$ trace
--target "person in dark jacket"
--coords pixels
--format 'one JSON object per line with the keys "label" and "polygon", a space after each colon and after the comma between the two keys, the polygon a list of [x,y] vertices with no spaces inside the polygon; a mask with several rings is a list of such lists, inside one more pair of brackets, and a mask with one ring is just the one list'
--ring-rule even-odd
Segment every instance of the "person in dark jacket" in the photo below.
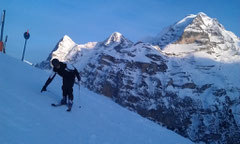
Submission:
{"label": "person in dark jacket", "polygon": [[49,77],[45,84],[41,90],[41,92],[46,91],[47,86],[50,84],[56,75],[57,74],[61,76],[63,80],[62,89],[62,95],[63,97],[60,104],[63,105],[67,104],[70,110],[73,104],[73,86],[75,81],[75,77],[77,77],[79,85],[81,80],[78,72],[77,69],[72,66],[65,63],[61,62],[57,59],[53,59],[51,62],[53,67],[53,71]]}

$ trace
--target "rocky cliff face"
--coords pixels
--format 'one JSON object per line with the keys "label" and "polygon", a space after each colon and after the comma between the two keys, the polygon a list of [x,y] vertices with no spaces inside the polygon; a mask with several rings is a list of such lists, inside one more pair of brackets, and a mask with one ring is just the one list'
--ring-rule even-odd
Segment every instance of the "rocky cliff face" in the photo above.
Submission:
{"label": "rocky cliff face", "polygon": [[197,15],[190,15],[166,29],[160,34],[146,43],[140,42],[134,43],[127,39],[120,33],[113,33],[109,38],[102,42],[93,42],[82,45],[76,45],[74,42],[66,47],[60,47],[65,44],[58,43],[57,47],[47,60],[43,62],[41,66],[45,68],[44,64],[48,64],[51,57],[56,57],[63,61],[74,64],[79,70],[81,74],[83,85],[91,90],[104,95],[110,98],[121,105],[174,131],[190,139],[195,142],[216,143],[240,143],[240,79],[239,75],[240,71],[239,40],[233,33],[226,31],[222,25],[218,23],[216,19],[212,19],[202,12]]}

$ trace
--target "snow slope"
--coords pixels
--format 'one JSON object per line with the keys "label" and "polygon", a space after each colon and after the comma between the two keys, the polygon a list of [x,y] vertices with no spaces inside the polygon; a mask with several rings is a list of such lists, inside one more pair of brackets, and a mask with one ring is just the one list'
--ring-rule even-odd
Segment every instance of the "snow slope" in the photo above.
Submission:
{"label": "snow slope", "polygon": [[[124,144],[157,144],[161,143],[168,144],[187,144],[192,142],[187,139],[180,136],[173,132],[162,127],[155,123],[143,118],[137,114],[129,111],[116,104],[107,98],[94,93],[82,87],[81,88],[81,94],[75,86],[74,92],[75,98],[72,112],[69,113],[65,111],[66,107],[55,108],[50,106],[51,103],[59,101],[61,98],[61,79],[58,77],[48,86],[48,92],[40,93],[40,90],[48,76],[46,72],[40,70],[0,53],[0,92],[1,99],[0,104],[0,144],[67,144]],[[82,107],[80,110],[79,106],[80,104]]]}

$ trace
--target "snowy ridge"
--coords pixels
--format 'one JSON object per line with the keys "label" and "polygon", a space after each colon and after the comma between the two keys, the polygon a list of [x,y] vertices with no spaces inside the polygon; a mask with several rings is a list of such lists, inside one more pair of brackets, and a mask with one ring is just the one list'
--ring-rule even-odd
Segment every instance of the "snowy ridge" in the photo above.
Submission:
{"label": "snowy ridge", "polygon": [[173,25],[170,26],[162,30],[157,36],[152,38],[153,39],[148,39],[146,42],[152,43],[153,45],[157,45],[161,48],[162,48],[168,44],[174,42],[179,39],[179,38],[182,34],[183,33],[185,28],[190,24],[191,24],[194,19],[198,15],[194,15],[192,14],[190,15],[189,15]]}
{"label": "snowy ridge", "polygon": [[36,65],[36,67],[38,67],[42,69],[51,69],[51,67],[49,61],[53,59],[53,58],[57,58],[61,61],[63,62],[67,62],[73,64],[79,68],[80,71],[87,64],[83,62],[89,62],[89,59],[97,53],[105,50],[106,47],[115,47],[115,48],[120,50],[119,48],[123,49],[133,45],[133,42],[125,38],[122,34],[118,32],[113,32],[105,41],[101,42],[89,42],[85,44],[81,44],[77,45],[76,43],[72,41],[70,37],[66,36],[65,36],[60,40],[47,59]]}
{"label": "snowy ridge", "polygon": [[[1,69],[0,74],[5,76],[0,78],[1,87],[0,88],[1,93],[0,110],[0,134],[1,132],[0,141],[1,144],[18,144],[22,143],[27,144],[33,144],[53,143],[64,144],[68,143],[75,144],[101,144],[106,143],[123,144],[131,144],[135,143],[142,144],[157,144],[163,142],[167,144],[171,144],[182,143],[187,144],[192,142],[148,120],[143,118],[138,115],[123,108],[113,102],[109,99],[92,92],[81,86],[80,98],[78,88],[74,88],[74,92],[75,98],[73,108],[71,113],[66,113],[66,107],[55,108],[50,106],[50,104],[60,101],[61,97],[61,80],[58,76],[48,88],[49,92],[40,93],[41,88],[49,74],[0,53],[0,65]],[[14,65],[14,67],[10,67],[9,64]],[[82,109],[79,109],[79,105],[81,105]]]}

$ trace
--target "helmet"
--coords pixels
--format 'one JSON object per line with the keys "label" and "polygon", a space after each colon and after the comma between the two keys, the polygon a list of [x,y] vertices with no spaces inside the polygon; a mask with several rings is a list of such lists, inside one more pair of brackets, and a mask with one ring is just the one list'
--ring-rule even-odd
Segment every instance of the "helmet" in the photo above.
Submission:
{"label": "helmet", "polygon": [[51,62],[54,67],[55,67],[59,65],[59,60],[55,58],[55,60],[54,58]]}

